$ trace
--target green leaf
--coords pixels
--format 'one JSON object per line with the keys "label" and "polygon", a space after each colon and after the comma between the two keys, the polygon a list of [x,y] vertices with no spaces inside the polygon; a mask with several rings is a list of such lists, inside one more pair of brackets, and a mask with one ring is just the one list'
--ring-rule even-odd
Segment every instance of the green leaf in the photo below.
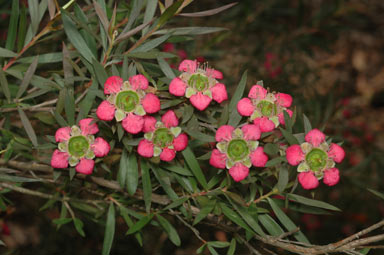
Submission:
{"label": "green leaf", "polygon": [[230,220],[239,226],[250,232],[254,232],[243,220],[236,212],[232,210],[223,203],[220,203],[220,208],[221,208],[224,215]]}
{"label": "green leaf", "polygon": [[75,105],[74,92],[72,88],[65,88],[65,101],[64,103],[65,111],[68,123],[70,126],[75,125]]}
{"label": "green leaf", "polygon": [[105,33],[109,34],[108,33],[109,22],[106,14],[104,10],[100,5],[99,3],[98,3],[94,0],[93,2],[95,11],[104,29]]}
{"label": "green leaf", "polygon": [[166,76],[167,77],[171,79],[175,78],[176,77],[174,73],[169,65],[164,59],[165,58],[158,57],[157,60],[160,67],[163,72]]}
{"label": "green leaf", "polygon": [[148,26],[154,20],[151,20],[138,26],[131,30],[124,32],[124,31],[117,37],[115,41],[116,43],[124,40],[132,36],[138,32],[142,30]]}
{"label": "green leaf", "polygon": [[382,199],[384,199],[384,194],[375,190],[368,188],[367,189],[367,190],[377,196]]}
{"label": "green leaf", "polygon": [[182,0],[178,0],[178,1],[174,3],[166,9],[160,17],[157,24],[157,27],[160,27],[164,25],[170,18],[174,16],[184,1]]}
{"label": "green leaf", "polygon": [[292,119],[289,115],[288,112],[284,110],[283,112],[285,124],[286,130],[291,133],[292,133]]}
{"label": "green leaf", "polygon": [[229,242],[215,241],[211,241],[207,243],[209,244],[208,245],[213,247],[220,248],[225,248],[231,245],[230,244]]}
{"label": "green leaf", "polygon": [[2,68],[0,68],[0,82],[2,90],[3,93],[6,98],[8,103],[11,103],[11,96],[7,79],[6,78],[5,74]]}
{"label": "green leaf", "polygon": [[279,150],[279,146],[276,144],[272,143],[268,143],[266,144],[265,144],[264,148],[264,152],[270,156],[273,156],[278,154]]}
{"label": "green leaf", "polygon": [[[157,6],[157,0],[148,0],[147,3],[146,9],[144,14],[144,18],[143,22],[144,24],[152,20],[155,14],[155,13]],[[146,33],[148,30],[148,28],[144,28],[142,32],[142,35],[146,34]]]}
{"label": "green leaf", "polygon": [[105,81],[107,80],[108,76],[104,68],[97,60],[93,60],[93,62],[92,62],[96,76],[97,80],[98,80],[100,85],[103,86],[104,86]]}
{"label": "green leaf", "polygon": [[261,214],[257,216],[259,217],[258,218],[261,223],[269,233],[273,236],[279,236],[284,233],[283,229],[274,221],[272,217],[271,217],[267,214]]}
{"label": "green leaf", "polygon": [[169,238],[172,242],[174,244],[179,247],[181,243],[180,238],[175,228],[171,225],[169,221],[168,221],[163,217],[159,214],[156,215],[158,221],[167,234],[168,234]]}
{"label": "green leaf", "polygon": [[210,243],[207,243],[207,247],[211,254],[214,255],[219,255],[213,247],[208,244]]}
{"label": "green leaf", "polygon": [[173,28],[160,30],[154,33],[155,34],[163,34],[182,35],[197,35],[208,34],[223,31],[228,30],[227,28],[217,27],[179,27],[177,28]]}
{"label": "green leaf", "polygon": [[281,128],[279,128],[285,138],[290,145],[296,144],[300,144],[299,143],[296,137],[291,133],[284,129],[280,127]]}
{"label": "green leaf", "polygon": [[7,49],[0,47],[0,57],[1,57],[9,58],[17,56],[17,54]]}
{"label": "green leaf", "polygon": [[139,180],[138,172],[138,168],[137,161],[136,157],[134,153],[132,153],[128,156],[127,175],[126,180],[126,184],[127,190],[130,195],[133,195],[136,191],[138,184],[138,178]]}
{"label": "green leaf", "polygon": [[184,131],[192,137],[198,140],[205,142],[214,142],[216,141],[214,136],[208,135],[204,133],[190,129],[186,129],[185,127]]}
{"label": "green leaf", "polygon": [[194,175],[198,181],[202,186],[205,189],[207,189],[207,183],[204,175],[196,158],[194,154],[190,148],[188,146],[186,149],[182,151],[183,156],[191,170]]}
{"label": "green leaf", "polygon": [[9,26],[7,32],[6,49],[13,50],[15,46],[15,45],[17,30],[19,15],[19,1],[17,0],[13,0],[12,3],[12,8]]}
{"label": "green leaf", "polygon": [[[236,111],[237,113],[237,109],[236,105],[243,95],[247,82],[247,71],[245,71],[242,76],[240,81],[230,102],[229,104],[229,108],[230,114],[228,114],[232,117],[236,117],[232,115],[232,112]],[[231,122],[231,118],[230,117],[228,123],[230,123]],[[234,122],[233,120],[232,122]]]}
{"label": "green leaf", "polygon": [[39,182],[42,180],[30,178],[24,177],[15,176],[3,174],[0,174],[0,181],[9,182],[23,183],[24,182]]}
{"label": "green leaf", "polygon": [[178,196],[172,188],[170,184],[170,182],[169,177],[166,176],[165,171],[164,171],[157,166],[158,165],[151,164],[151,168],[156,178],[167,195],[174,201],[178,199]]}
{"label": "green leaf", "polygon": [[183,13],[179,14],[179,16],[192,17],[204,17],[214,15],[232,7],[233,6],[237,4],[237,2],[235,2],[213,9],[204,11],[192,13]]}
{"label": "green leaf", "polygon": [[278,184],[277,182],[276,186],[280,193],[282,193],[285,189],[288,183],[289,177],[289,173],[287,168],[283,166],[281,166],[277,168],[279,172]]}
{"label": "green leaf", "polygon": [[[267,199],[272,209],[276,216],[279,220],[284,226],[288,231],[292,231],[296,229],[297,227],[293,222],[280,208],[272,199],[268,198]],[[310,243],[303,233],[300,230],[293,235],[297,241],[305,243]]]}
{"label": "green leaf", "polygon": [[33,34],[34,36],[37,32],[39,25],[39,2],[34,0],[28,0],[28,6],[31,19],[32,36]]}
{"label": "green leaf", "polygon": [[87,44],[77,29],[75,25],[66,12],[66,11],[62,10],[61,12],[64,28],[64,30],[69,40],[83,57],[89,62],[92,63],[92,62],[95,58],[95,57],[89,48]]}
{"label": "green leaf", "polygon": [[16,51],[19,52],[20,52],[23,47],[25,41],[27,25],[27,11],[25,6],[23,4],[21,10],[20,15],[19,26],[17,38],[17,47]]}
{"label": "green leaf", "polygon": [[299,203],[315,207],[331,210],[336,211],[341,211],[340,209],[332,205],[322,201],[311,199],[295,194],[287,194],[287,195],[289,199]]}
{"label": "green leaf", "polygon": [[140,230],[151,221],[154,215],[152,214],[150,214],[143,217],[139,220],[131,227],[128,230],[126,234],[127,235],[134,233]]}
{"label": "green leaf", "polygon": [[188,176],[193,176],[193,175],[188,168],[183,167],[177,164],[163,164],[162,167],[168,170],[176,173],[181,175]]}
{"label": "green leaf", "polygon": [[234,238],[232,238],[229,249],[228,248],[227,255],[234,255],[236,248],[236,239]]}
{"label": "green leaf", "polygon": [[196,251],[196,254],[200,254],[205,250],[206,244],[205,242],[203,245],[199,247]]}
{"label": "green leaf", "polygon": [[132,50],[132,54],[134,52],[146,52],[154,48],[155,48],[167,40],[170,36],[170,34],[166,34],[164,35],[159,37],[155,39],[150,40],[136,48],[137,49]]}
{"label": "green leaf", "polygon": [[32,77],[36,70],[38,62],[38,56],[34,57],[33,61],[27,70],[22,81],[18,91],[16,95],[16,99],[19,99],[21,95],[25,92],[30,82]]}
{"label": "green leaf", "polygon": [[215,200],[211,200],[202,207],[200,211],[196,216],[193,222],[193,225],[195,225],[205,218],[208,214],[212,211],[216,204],[216,202]]}
{"label": "green leaf", "polygon": [[131,52],[123,56],[125,57],[143,59],[149,59],[166,58],[174,58],[177,56],[173,54],[165,52],[161,52],[155,49],[153,49],[153,50],[145,52]]}
{"label": "green leaf", "polygon": [[182,197],[174,201],[163,209],[163,211],[168,211],[166,210],[172,209],[176,207],[180,206],[190,198],[187,197]]}
{"label": "green leaf", "polygon": [[151,212],[150,211],[151,205],[152,187],[150,175],[149,167],[146,160],[141,160],[141,164],[142,182],[143,187],[144,199],[146,210],[147,213]]}
{"label": "green leaf", "polygon": [[265,167],[270,167],[274,166],[283,162],[286,162],[287,161],[285,156],[280,156],[282,157],[277,157],[270,160],[266,163]]}
{"label": "green leaf", "polygon": [[230,113],[230,114],[228,122],[228,125],[230,125],[234,127],[236,127],[240,122],[242,117],[238,112],[236,109],[234,110]]}
{"label": "green leaf", "polygon": [[305,114],[303,114],[303,118],[304,126],[305,134],[307,134],[310,130],[311,132],[312,128],[311,124],[309,120]]}
{"label": "green leaf", "polygon": [[24,112],[21,108],[18,108],[18,112],[22,123],[27,134],[32,143],[35,147],[39,145],[38,144],[36,134],[28,118]]}
{"label": "green leaf", "polygon": [[114,202],[111,202],[109,208],[107,216],[105,232],[104,237],[102,252],[102,255],[109,255],[113,242],[115,231],[115,209],[113,203]]}
{"label": "green leaf", "polygon": [[84,225],[82,221],[79,219],[78,218],[74,218],[73,220],[75,227],[75,228],[79,234],[83,237],[85,237],[85,234],[83,229],[83,225]]}
{"label": "green leaf", "polygon": [[181,125],[182,124],[183,124],[187,122],[192,116],[194,112],[194,107],[193,107],[190,105],[185,105],[184,108],[182,119]]}
{"label": "green leaf", "polygon": [[72,218],[57,218],[59,219],[54,219],[52,222],[55,224],[60,226],[68,223],[72,221]]}

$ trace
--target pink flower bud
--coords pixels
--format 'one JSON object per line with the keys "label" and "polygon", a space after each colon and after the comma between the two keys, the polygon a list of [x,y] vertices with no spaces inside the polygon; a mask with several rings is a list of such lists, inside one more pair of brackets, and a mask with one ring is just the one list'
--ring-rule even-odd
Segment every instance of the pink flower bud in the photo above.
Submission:
{"label": "pink flower bud", "polygon": [[237,107],[237,111],[238,111],[240,115],[245,116],[251,116],[253,113],[255,109],[255,108],[252,103],[252,101],[248,98],[243,98],[238,102]]}
{"label": "pink flower bud", "polygon": [[134,134],[136,134],[143,130],[144,121],[143,117],[132,113],[130,113],[126,116],[127,117],[123,119],[122,124],[123,128],[129,133]]}
{"label": "pink flower bud", "polygon": [[322,143],[325,141],[325,135],[320,130],[316,129],[313,129],[307,133],[305,137],[305,141],[312,144],[313,146],[317,147]]}
{"label": "pink flower bud", "polygon": [[210,89],[212,93],[212,97],[216,102],[220,103],[228,99],[227,91],[225,85],[221,83],[218,83]]}
{"label": "pink flower bud", "polygon": [[163,161],[170,161],[174,159],[176,154],[174,150],[173,149],[165,148],[164,148],[161,153],[160,155],[160,159]]}
{"label": "pink flower bud", "polygon": [[209,104],[212,100],[209,96],[204,95],[200,92],[199,92],[196,94],[191,96],[190,99],[191,102],[194,107],[201,111],[205,110],[207,108]]}
{"label": "pink flower bud", "polygon": [[91,135],[96,134],[99,130],[97,124],[95,123],[95,119],[91,118],[87,118],[79,121],[79,125],[81,130],[82,135]]}
{"label": "pink flower bud", "polygon": [[292,97],[288,94],[282,93],[278,93],[276,94],[277,104],[278,104],[283,107],[290,107],[292,103]]}
{"label": "pink flower bud", "polygon": [[216,132],[215,138],[217,142],[224,140],[228,141],[232,139],[232,133],[234,129],[235,128],[229,125],[224,125],[220,127],[219,127]]}
{"label": "pink flower bud", "polygon": [[154,145],[152,143],[145,139],[144,139],[139,142],[137,151],[141,156],[149,158],[153,156],[154,152]]}
{"label": "pink flower bud", "polygon": [[188,136],[185,133],[179,134],[179,136],[175,138],[174,137],[173,144],[175,151],[181,151],[185,149],[187,147],[188,143]]}
{"label": "pink flower bud", "polygon": [[96,157],[102,157],[106,156],[109,152],[110,151],[110,147],[109,143],[104,140],[103,138],[99,137],[97,138],[96,138],[94,142],[91,146],[91,148],[94,153]]}
{"label": "pink flower bud", "polygon": [[212,152],[209,163],[213,166],[217,168],[224,169],[226,166],[226,162],[227,156],[223,153],[221,153],[218,149],[214,149]]}
{"label": "pink flower bud", "polygon": [[249,168],[244,165],[240,163],[236,163],[234,166],[229,169],[229,173],[236,182],[242,181],[244,179],[248,176],[249,172]]}
{"label": "pink flower bud", "polygon": [[67,141],[70,137],[71,128],[69,127],[62,127],[57,130],[55,134],[55,138],[56,142],[62,142]]}
{"label": "pink flower bud", "polygon": [[115,106],[108,102],[109,101],[104,100],[98,107],[96,111],[96,113],[97,117],[101,120],[109,121],[113,120],[115,114],[115,110],[116,110]]}
{"label": "pink flower bud", "polygon": [[53,153],[51,160],[51,166],[54,168],[67,168],[68,166],[68,160],[69,156],[66,152],[62,152],[56,149]]}
{"label": "pink flower bud", "polygon": [[145,111],[145,112],[150,114],[158,112],[160,109],[160,102],[159,98],[155,95],[151,93],[149,93],[145,95],[146,96],[142,99],[141,103]]}
{"label": "pink flower bud", "polygon": [[312,171],[308,171],[306,172],[301,172],[298,176],[299,183],[301,184],[303,188],[309,190],[309,189],[313,189],[317,187],[318,187],[319,183],[318,179],[317,179]]}
{"label": "pink flower bud", "polygon": [[148,88],[148,84],[149,84],[147,79],[144,75],[138,74],[140,75],[135,75],[131,77],[129,77],[129,82],[131,85],[133,89],[138,90],[136,89],[140,89],[144,90]]}
{"label": "pink flower bud", "polygon": [[110,94],[117,93],[119,92],[123,83],[123,79],[121,77],[117,76],[112,76],[108,78],[104,84],[104,94],[106,95]]}
{"label": "pink flower bud", "polygon": [[260,128],[256,125],[252,124],[246,124],[248,125],[244,125],[241,129],[243,132],[245,141],[246,140],[258,140],[260,138],[261,134]]}
{"label": "pink flower bud", "polygon": [[83,158],[82,158],[78,164],[76,166],[76,171],[82,174],[88,175],[92,173],[94,168],[94,160]]}
{"label": "pink flower bud", "polygon": [[304,160],[305,156],[300,146],[296,144],[289,146],[286,151],[286,156],[287,160],[290,165],[295,166],[299,164],[300,162]]}
{"label": "pink flower bud", "polygon": [[248,95],[249,98],[258,99],[264,99],[266,97],[267,91],[266,89],[259,85],[253,85],[250,90],[249,94]]}
{"label": "pink flower bud", "polygon": [[161,120],[167,128],[179,126],[178,125],[179,122],[177,117],[173,110],[168,110],[161,118]]}
{"label": "pink flower bud", "polygon": [[329,185],[327,186],[332,186],[336,185],[339,181],[340,177],[339,174],[339,170],[336,168],[333,168],[325,170],[324,174],[324,178],[323,180],[324,184]]}
{"label": "pink flower bud", "polygon": [[330,146],[328,153],[328,157],[333,159],[336,163],[341,163],[343,160],[345,156],[345,152],[343,148],[340,146],[334,143],[333,142]]}
{"label": "pink flower bud", "polygon": [[264,167],[266,164],[268,160],[268,158],[266,154],[264,152],[263,147],[257,147],[257,149],[250,153],[252,154],[250,155],[252,164],[256,167]]}
{"label": "pink flower bud", "polygon": [[170,94],[177,96],[184,96],[187,86],[187,84],[178,77],[175,77],[171,82],[169,86],[169,90]]}

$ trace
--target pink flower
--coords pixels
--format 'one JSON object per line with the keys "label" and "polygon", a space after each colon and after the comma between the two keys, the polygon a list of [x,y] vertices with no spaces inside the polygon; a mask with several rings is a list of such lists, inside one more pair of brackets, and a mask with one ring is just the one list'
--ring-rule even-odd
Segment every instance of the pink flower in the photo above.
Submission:
{"label": "pink flower", "polygon": [[183,73],[180,76],[173,79],[169,86],[169,92],[176,96],[184,96],[190,99],[191,104],[196,108],[201,111],[205,110],[211,102],[213,100],[220,103],[228,99],[226,88],[224,84],[218,82],[217,79],[222,79],[223,77],[222,73],[213,69],[200,67],[196,60],[183,60],[180,64],[178,69]]}
{"label": "pink flower", "polygon": [[76,166],[76,171],[85,174],[91,174],[94,168],[94,157],[103,157],[107,155],[110,150],[110,146],[104,139],[99,137],[95,139],[94,136],[99,130],[94,119],[90,118],[79,120],[79,127],[77,126],[59,128],[56,132],[55,137],[57,142],[59,142],[58,147],[53,153],[51,160],[51,166],[55,168],[67,168],[69,164],[72,167]]}
{"label": "pink flower", "polygon": [[241,128],[235,128],[229,125],[224,125],[219,128],[216,133],[215,138],[217,142],[216,149],[213,150],[209,161],[212,166],[223,169],[225,168],[229,169],[229,173],[236,182],[238,182],[246,178],[249,173],[249,168],[253,165],[257,167],[264,167],[268,159],[267,155],[264,153],[263,148],[258,146],[259,144],[258,139],[260,138],[261,132],[259,126],[252,124],[247,124]]}
{"label": "pink flower", "polygon": [[271,132],[280,125],[285,125],[284,115],[284,111],[288,111],[287,112],[291,118],[293,112],[287,108],[291,106],[292,102],[292,98],[290,95],[283,93],[270,93],[264,88],[258,84],[252,86],[248,95],[248,98],[244,98],[239,101],[237,105],[237,109],[240,115],[250,117],[250,119],[254,124],[259,126],[262,133],[267,132]]}
{"label": "pink flower", "polygon": [[286,149],[286,157],[289,164],[294,166],[298,166],[297,171],[300,173],[298,177],[300,182],[304,189],[310,189],[318,187],[318,180],[322,179],[325,184],[329,186],[332,186],[338,183],[339,179],[339,172],[337,168],[334,169],[335,163],[341,163],[344,158],[345,154],[344,150],[339,145],[332,143],[329,145],[326,141],[324,133],[317,129],[313,129],[307,133],[305,137],[305,142],[300,145],[295,144],[290,146]]}
{"label": "pink flower", "polygon": [[149,116],[144,118],[144,139],[141,140],[138,145],[138,152],[141,156],[149,158],[154,157],[159,157],[163,161],[170,161],[174,159],[176,155],[176,151],[182,151],[187,147],[188,143],[188,139],[187,134],[181,133],[181,129],[182,128],[178,127],[179,122],[175,113],[171,109],[162,116],[161,121],[157,121],[152,117]]}
{"label": "pink flower", "polygon": [[155,113],[160,110],[160,101],[158,97],[152,93],[148,93],[145,91],[148,87],[149,82],[145,76],[140,74],[128,78],[128,81],[123,82],[122,77],[114,76],[108,78],[104,85],[104,93],[109,96],[101,103],[96,110],[96,114],[100,120],[111,121],[114,117],[118,122],[122,121],[123,128],[129,133],[136,134],[142,131],[144,123],[143,115]]}

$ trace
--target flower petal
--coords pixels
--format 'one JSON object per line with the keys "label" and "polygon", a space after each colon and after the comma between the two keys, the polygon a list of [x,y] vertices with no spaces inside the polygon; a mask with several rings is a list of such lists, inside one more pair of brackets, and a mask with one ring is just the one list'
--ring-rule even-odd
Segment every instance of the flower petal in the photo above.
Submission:
{"label": "flower petal", "polygon": [[214,69],[208,68],[206,68],[206,75],[211,77],[215,79],[223,79],[223,75],[222,72],[219,71]]}
{"label": "flower petal", "polygon": [[218,83],[211,88],[210,89],[212,93],[212,97],[216,102],[220,103],[228,99],[228,97],[226,87],[225,85],[221,83]]}
{"label": "flower petal", "polygon": [[318,179],[317,179],[312,171],[309,171],[305,172],[301,172],[298,176],[298,180],[304,189],[308,189],[307,190],[316,188],[317,186],[318,188],[319,183]]}
{"label": "flower petal", "polygon": [[290,107],[292,103],[292,96],[288,94],[282,93],[277,93],[276,96],[276,100],[277,104],[283,107]]}
{"label": "flower petal", "polygon": [[168,110],[161,118],[161,120],[167,128],[179,126],[178,125],[179,122],[177,117],[173,110]]}
{"label": "flower petal", "polygon": [[66,141],[70,138],[71,128],[69,127],[62,127],[57,130],[55,134],[55,138],[56,142],[61,142]]}
{"label": "flower petal", "polygon": [[151,116],[145,115],[147,116],[143,116],[144,122],[142,131],[145,133],[151,132],[155,130],[155,125],[157,121],[153,116]]}
{"label": "flower petal", "polygon": [[324,178],[323,180],[324,184],[329,185],[327,186],[332,186],[336,185],[339,181],[340,179],[339,170],[336,168],[332,168],[324,171]]}
{"label": "flower petal", "polygon": [[229,125],[224,125],[220,127],[219,127],[216,132],[215,138],[217,142],[224,141],[222,140],[228,141],[232,139],[232,132],[234,131],[234,127],[233,127]]}
{"label": "flower petal", "polygon": [[190,99],[191,102],[194,107],[201,111],[202,111],[207,108],[210,103],[212,99],[208,96],[204,95],[200,92],[199,92],[196,94],[191,96]]}
{"label": "flower petal", "polygon": [[173,79],[169,85],[169,90],[170,94],[177,96],[183,96],[185,95],[186,87],[187,89],[187,84],[182,80],[178,77],[177,77]]}
{"label": "flower petal", "polygon": [[196,71],[197,67],[197,61],[195,60],[183,60],[180,64],[178,68],[179,71],[183,72],[194,73]]}
{"label": "flower petal", "polygon": [[97,124],[95,123],[95,119],[91,118],[87,118],[79,121],[79,126],[81,130],[82,135],[91,135],[96,134],[99,130]]}
{"label": "flower petal", "polygon": [[254,119],[254,124],[259,126],[260,130],[262,133],[267,132],[273,131],[275,128],[275,124],[270,120],[266,117],[259,117]]}
{"label": "flower petal", "polygon": [[266,164],[268,160],[268,158],[267,156],[264,152],[263,147],[258,146],[257,149],[252,152],[251,152],[250,156],[252,164],[253,165],[256,167],[264,167]]}
{"label": "flower petal", "polygon": [[174,137],[173,144],[174,148],[176,151],[180,151],[184,150],[187,147],[188,143],[188,136],[184,133],[182,133],[175,138]]}
{"label": "flower petal", "polygon": [[286,156],[287,160],[290,165],[295,166],[297,165],[305,159],[305,155],[302,150],[300,146],[300,145],[295,144],[290,146],[289,146],[286,151]]}
{"label": "flower petal", "polygon": [[115,115],[115,110],[116,110],[115,106],[108,102],[109,101],[104,100],[98,107],[96,111],[96,113],[97,117],[101,120],[109,121],[113,120],[113,119]]}
{"label": "flower petal", "polygon": [[68,166],[68,162],[69,156],[66,152],[62,152],[56,149],[53,153],[52,155],[51,162],[51,166],[54,168],[67,168]]}
{"label": "flower petal", "polygon": [[341,163],[343,160],[345,156],[345,152],[343,148],[337,144],[333,143],[331,143],[328,153],[328,157],[333,159],[336,163]]}
{"label": "flower petal", "polygon": [[305,137],[305,141],[311,144],[316,147],[317,147],[322,143],[325,141],[325,135],[320,130],[316,129],[313,129],[307,133]]}
{"label": "flower petal", "polygon": [[267,94],[267,90],[261,86],[259,85],[255,85],[253,86],[252,86],[248,95],[249,98],[258,99],[260,100],[265,98]]}
{"label": "flower petal", "polygon": [[160,159],[163,161],[170,161],[174,159],[176,154],[175,150],[167,148],[164,148],[161,153],[160,155]]}
{"label": "flower petal", "polygon": [[104,86],[104,94],[106,95],[111,94],[115,94],[119,92],[123,83],[123,79],[121,77],[117,76],[111,76],[105,81]]}
{"label": "flower petal", "polygon": [[244,179],[248,176],[249,172],[249,168],[244,165],[240,163],[236,163],[234,166],[229,169],[229,173],[236,182],[238,182]]}
{"label": "flower petal", "polygon": [[237,111],[238,111],[240,115],[245,116],[251,116],[255,109],[255,108],[252,103],[252,101],[248,98],[243,98],[238,102],[237,107]]}
{"label": "flower petal", "polygon": [[140,89],[144,90],[148,88],[148,82],[147,78],[143,75],[141,74],[137,74],[139,75],[136,75],[129,77],[129,82],[131,86],[134,90]]}
{"label": "flower petal", "polygon": [[97,138],[96,138],[94,142],[91,146],[91,148],[94,153],[96,157],[102,157],[106,156],[109,152],[110,151],[110,147],[109,143],[104,140],[103,138],[99,137]]}
{"label": "flower petal", "polygon": [[226,165],[226,162],[227,158],[226,154],[222,153],[217,149],[214,149],[212,152],[209,163],[213,166],[217,168],[224,169],[225,169]]}
{"label": "flower petal", "polygon": [[138,152],[141,156],[149,158],[153,156],[154,152],[154,147],[153,143],[145,139],[143,139],[139,142],[137,150]]}
{"label": "flower petal", "polygon": [[145,112],[150,114],[158,112],[160,109],[160,102],[159,98],[155,95],[151,93],[149,93],[145,95],[145,96],[141,101],[141,103],[145,111]]}
{"label": "flower petal", "polygon": [[[278,119],[280,124],[285,125],[284,113],[279,113],[278,115]],[[287,112],[290,117],[292,117],[293,113],[291,110],[287,109],[286,110]]]}
{"label": "flower petal", "polygon": [[93,172],[95,161],[91,159],[86,159],[84,158],[80,160],[80,161],[76,166],[76,168],[75,168],[77,172],[87,175],[91,174]]}
{"label": "flower petal", "polygon": [[144,121],[143,117],[132,113],[130,113],[123,119],[122,124],[123,128],[129,133],[134,134],[136,134],[143,130]]}
{"label": "flower petal", "polygon": [[243,132],[245,141],[246,140],[258,140],[260,137],[261,136],[261,132],[259,126],[252,124],[245,124],[241,129]]}

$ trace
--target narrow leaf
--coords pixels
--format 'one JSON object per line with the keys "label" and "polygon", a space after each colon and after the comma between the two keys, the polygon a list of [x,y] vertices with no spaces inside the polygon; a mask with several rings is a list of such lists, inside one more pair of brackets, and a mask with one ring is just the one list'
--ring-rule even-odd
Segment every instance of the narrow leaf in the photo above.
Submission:
{"label": "narrow leaf", "polygon": [[32,77],[36,70],[38,62],[38,56],[34,57],[33,61],[27,70],[22,81],[18,91],[16,95],[16,99],[19,99],[21,95],[25,92],[30,82]]}
{"label": "narrow leaf", "polygon": [[202,186],[205,189],[207,189],[207,183],[204,175],[196,158],[194,154],[190,148],[188,146],[186,149],[182,151],[182,153],[186,161],[192,172],[198,181]]}
{"label": "narrow leaf", "polygon": [[199,213],[196,216],[193,222],[193,225],[195,225],[205,218],[208,214],[212,211],[216,204],[216,201],[209,201],[209,203],[205,204],[204,205],[201,209]]}
{"label": "narrow leaf", "polygon": [[12,7],[10,21],[9,26],[7,32],[7,36],[5,48],[11,50],[11,51],[14,49],[15,45],[17,31],[19,16],[19,0],[13,0],[12,3]]}
{"label": "narrow leaf", "polygon": [[93,1],[93,4],[97,15],[106,33],[108,33],[109,22],[107,17],[106,14],[103,9],[100,5],[100,4],[95,1]]}
{"label": "narrow leaf", "polygon": [[269,233],[273,236],[278,236],[284,233],[283,229],[274,221],[272,217],[271,217],[267,214],[260,214],[258,217],[258,218],[261,223]]}
{"label": "narrow leaf", "polygon": [[166,211],[170,209],[172,209],[176,207],[180,206],[190,198],[187,197],[182,197],[178,199],[173,202],[164,208],[163,210]]}
{"label": "narrow leaf", "polygon": [[114,237],[115,231],[115,209],[113,203],[114,202],[111,202],[109,208],[107,216],[105,232],[104,237],[102,252],[102,255],[109,255],[112,245]]}
{"label": "narrow leaf", "polygon": [[155,39],[150,40],[136,48],[137,49],[132,50],[132,54],[134,52],[146,52],[154,48],[155,48],[167,40],[171,35],[172,34],[166,34],[164,35],[159,37]]}
{"label": "narrow leaf", "polygon": [[229,249],[228,248],[227,255],[234,255],[236,248],[236,239],[234,238],[232,238]]}
{"label": "narrow leaf", "polygon": [[124,40],[130,37],[143,29],[153,22],[153,20],[151,20],[138,26],[131,30],[124,32],[119,35],[115,41],[115,42],[119,42]]}
{"label": "narrow leaf", "polygon": [[311,199],[295,194],[287,194],[289,199],[302,204],[309,205],[315,207],[331,210],[336,211],[341,211],[340,209],[332,205],[322,201]]}
{"label": "narrow leaf", "polygon": [[299,143],[296,137],[291,133],[284,129],[280,127],[281,128],[279,128],[282,133],[284,137],[290,145],[296,144],[300,144]]}
{"label": "narrow leaf", "polygon": [[143,217],[139,220],[131,227],[128,230],[126,234],[127,235],[134,233],[140,230],[152,220],[153,216],[153,214],[150,214]]}
{"label": "narrow leaf", "polygon": [[[145,10],[143,23],[146,23],[153,19],[156,9],[158,0],[148,0],[147,3],[146,10]],[[143,29],[142,34],[143,36],[148,30],[148,28],[144,28],[146,29]]]}
{"label": "narrow leaf", "polygon": [[17,56],[17,54],[7,49],[0,47],[0,57],[3,57],[8,58]]}
{"label": "narrow leaf", "polygon": [[161,226],[165,231],[168,235],[173,244],[177,245],[175,246],[180,246],[181,243],[180,238],[176,230],[170,223],[170,222],[163,217],[159,214],[157,214],[156,217]]}
{"label": "narrow leaf", "polygon": [[237,111],[237,110],[236,106],[238,101],[240,100],[243,95],[246,86],[247,80],[247,71],[245,71],[242,76],[240,81],[230,102],[229,105],[229,109],[232,114],[233,111]]}
{"label": "narrow leaf", "polygon": [[37,138],[34,130],[28,118],[24,112],[21,108],[18,108],[19,115],[22,123],[27,134],[32,143],[35,147],[38,146]]}
{"label": "narrow leaf", "polygon": [[310,122],[308,118],[305,114],[303,114],[303,118],[304,126],[305,134],[307,134],[311,129],[312,131],[312,127]]}
{"label": "narrow leaf", "polygon": [[127,171],[126,184],[127,190],[129,194],[133,195],[136,191],[138,184],[138,168],[137,161],[136,157],[134,153],[131,153],[128,157],[128,164]]}
{"label": "narrow leaf", "polygon": [[150,211],[151,205],[152,187],[149,169],[149,167],[146,161],[145,160],[141,160],[141,166],[142,180],[144,197],[144,201],[146,209],[146,212],[149,213]]}
{"label": "narrow leaf", "polygon": [[76,218],[73,219],[73,220],[75,227],[75,228],[82,237],[85,237],[85,234],[83,229],[83,225],[84,225],[82,221],[80,219]]}
{"label": "narrow leaf", "polygon": [[199,12],[191,13],[183,13],[179,14],[179,16],[190,17],[204,17],[214,15],[232,7],[233,6],[237,4],[237,2],[233,2],[235,3],[231,3],[218,8],[213,9]]}
{"label": "narrow leaf", "polygon": [[164,59],[165,58],[162,58],[158,57],[157,60],[161,69],[166,76],[167,77],[171,79],[175,78],[176,77],[174,73],[169,65]]}
{"label": "narrow leaf", "polygon": [[2,91],[7,100],[8,103],[11,103],[11,96],[7,79],[6,78],[5,74],[2,68],[0,68],[0,80]]}

